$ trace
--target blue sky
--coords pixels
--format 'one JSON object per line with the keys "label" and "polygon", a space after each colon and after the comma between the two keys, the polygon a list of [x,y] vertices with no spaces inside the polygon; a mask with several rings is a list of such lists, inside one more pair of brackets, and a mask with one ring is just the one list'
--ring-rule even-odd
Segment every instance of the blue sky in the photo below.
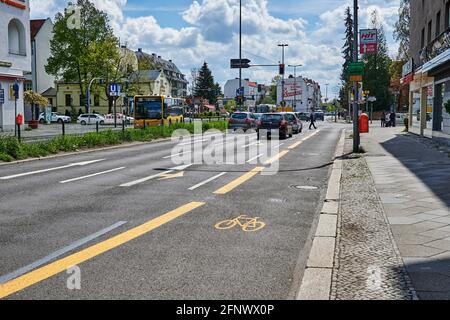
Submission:
{"label": "blue sky", "polygon": [[[229,58],[237,58],[238,6],[238,0],[91,0],[100,9],[108,13],[111,23],[120,39],[133,49],[141,48],[150,53],[156,53],[167,59],[172,59],[189,78],[191,69],[200,67],[204,61],[208,62],[217,81],[223,85],[226,80],[237,76],[236,70],[229,70]],[[330,83],[330,96],[337,90],[342,62],[341,55],[343,32],[343,17],[345,6],[352,6],[353,0],[243,0],[244,30],[243,50],[246,57],[259,64],[278,63],[281,53],[277,46],[278,42],[286,42],[290,45],[286,52],[286,60],[288,64],[304,64],[299,73],[321,83],[323,88],[325,83]],[[386,31],[390,52],[394,57],[397,47],[392,38],[393,25],[398,18],[399,0],[360,0],[360,10],[361,27],[366,27],[370,13],[376,10]],[[31,0],[31,14],[33,18],[52,17],[67,5],[68,0]],[[255,69],[245,70],[244,77],[263,83],[268,83],[276,74],[276,69],[267,68]]]}

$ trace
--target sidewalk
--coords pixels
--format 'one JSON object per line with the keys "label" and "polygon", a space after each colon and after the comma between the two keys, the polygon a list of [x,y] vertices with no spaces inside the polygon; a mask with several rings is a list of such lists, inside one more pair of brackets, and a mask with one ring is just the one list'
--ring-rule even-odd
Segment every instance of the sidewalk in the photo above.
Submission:
{"label": "sidewalk", "polygon": [[[402,133],[403,128],[385,128],[371,127],[371,133],[362,135],[361,143],[366,152],[363,156],[350,156],[344,163],[341,185],[341,198],[338,233],[333,274],[332,299],[415,299],[417,294],[418,299],[450,299],[450,158],[448,153],[423,143],[416,137]],[[352,142],[347,136],[345,151],[351,154]]]}

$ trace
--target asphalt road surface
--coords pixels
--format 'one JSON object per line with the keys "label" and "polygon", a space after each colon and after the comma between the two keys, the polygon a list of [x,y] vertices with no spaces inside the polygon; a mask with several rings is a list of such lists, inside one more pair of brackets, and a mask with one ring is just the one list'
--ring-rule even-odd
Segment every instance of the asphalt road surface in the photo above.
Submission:
{"label": "asphalt road surface", "polygon": [[[306,130],[290,139],[272,143],[269,149],[264,138],[259,145],[255,135],[209,135],[182,142],[166,141],[17,164],[0,166],[0,298],[19,299],[294,299],[298,290],[325,193],[336,146],[342,126],[320,123],[318,132]],[[229,157],[215,163],[186,165],[174,162],[178,153],[173,147],[190,148],[195,145],[196,150],[213,147],[241,159],[241,165]],[[279,172],[272,171],[278,164]]]}

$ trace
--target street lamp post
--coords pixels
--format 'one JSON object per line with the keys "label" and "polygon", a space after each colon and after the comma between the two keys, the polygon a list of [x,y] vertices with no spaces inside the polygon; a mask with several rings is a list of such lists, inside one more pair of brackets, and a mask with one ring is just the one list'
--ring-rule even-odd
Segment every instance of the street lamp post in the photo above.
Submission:
{"label": "street lamp post", "polygon": [[[91,105],[90,98],[91,87],[94,81],[103,79],[99,77],[95,78],[93,78],[90,82],[88,86],[87,93],[87,98],[86,96],[88,109],[88,114],[90,114],[91,111],[90,108]],[[88,119],[88,124],[90,124],[90,119],[91,117],[89,115]]]}
{"label": "street lamp post", "polygon": [[296,80],[297,76],[296,75],[296,71],[297,67],[302,67],[302,64],[298,64],[294,65],[290,65],[288,66],[294,68],[294,112],[296,111],[296,107],[297,99],[296,101],[297,93],[297,84]]}
{"label": "street lamp post", "polygon": [[[281,43],[277,45],[282,48],[282,64],[284,67],[285,63],[285,48],[289,46],[289,45],[285,43]],[[282,106],[284,112],[284,98],[285,80],[285,76],[283,71],[282,78]]]}
{"label": "street lamp post", "polygon": [[241,88],[242,88],[242,0],[240,0],[239,3],[239,57],[240,61],[239,66],[239,107],[240,111],[242,109],[243,95]]}
{"label": "street lamp post", "polygon": [[[353,85],[354,94],[353,111],[353,152],[357,154],[360,150],[359,122],[359,97],[358,82],[355,81]],[[354,46],[353,61],[358,63],[358,34],[359,36],[358,29],[358,0],[354,0]]]}

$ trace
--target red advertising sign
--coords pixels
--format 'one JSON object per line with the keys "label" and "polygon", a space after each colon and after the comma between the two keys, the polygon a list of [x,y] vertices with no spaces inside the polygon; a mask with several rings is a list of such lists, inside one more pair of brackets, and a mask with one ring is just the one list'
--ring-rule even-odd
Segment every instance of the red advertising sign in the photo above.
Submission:
{"label": "red advertising sign", "polygon": [[373,54],[377,53],[378,49],[378,44],[377,29],[366,29],[364,30],[360,30],[360,53],[363,54]]}
{"label": "red advertising sign", "polygon": [[22,0],[0,0],[0,3],[4,3],[8,5],[13,6],[20,9],[24,10],[26,9],[26,5],[23,3],[26,1]]}

